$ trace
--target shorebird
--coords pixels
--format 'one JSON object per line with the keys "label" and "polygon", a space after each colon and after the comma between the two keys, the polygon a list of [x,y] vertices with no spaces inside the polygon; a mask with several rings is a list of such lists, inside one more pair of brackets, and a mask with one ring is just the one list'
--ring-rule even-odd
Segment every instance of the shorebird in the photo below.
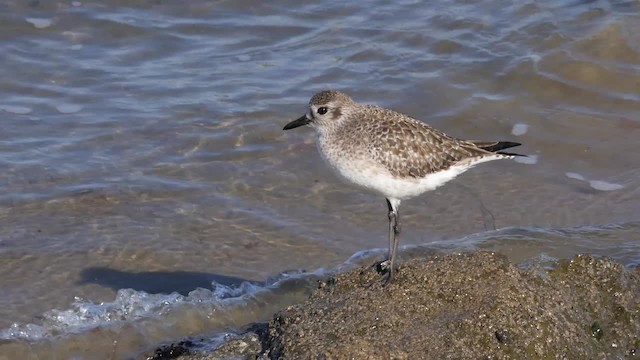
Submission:
{"label": "shorebird", "polygon": [[344,180],[385,197],[388,210],[389,228],[389,247],[387,258],[374,264],[378,271],[386,276],[385,285],[394,277],[399,236],[401,230],[399,210],[400,201],[412,198],[429,191],[433,190],[480,163],[523,155],[501,151],[522,144],[508,141],[479,141],[456,139],[414,118],[392,110],[373,105],[358,104],[345,93],[328,89],[316,94],[311,98],[306,114],[284,126],[283,131],[307,125],[315,129],[319,153],[331,169]]}

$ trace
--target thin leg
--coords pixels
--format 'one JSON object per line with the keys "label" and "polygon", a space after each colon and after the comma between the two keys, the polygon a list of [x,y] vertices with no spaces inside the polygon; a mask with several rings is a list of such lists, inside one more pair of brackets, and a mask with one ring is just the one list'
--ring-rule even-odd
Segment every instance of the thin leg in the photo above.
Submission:
{"label": "thin leg", "polygon": [[393,254],[394,236],[394,229],[396,218],[393,207],[388,199],[386,199],[386,201],[388,208],[389,231],[389,242],[388,255],[386,260],[389,261],[391,260]]}
{"label": "thin leg", "polygon": [[388,284],[393,276],[395,269],[394,269],[397,250],[399,239],[400,228],[398,208],[401,200],[391,199],[386,199],[388,208],[389,230],[389,245],[387,259],[374,263],[371,267],[376,268],[376,271],[386,277],[385,284]]}
{"label": "thin leg", "polygon": [[386,199],[386,201],[388,208],[389,230],[389,240],[388,253],[386,259],[376,262],[371,266],[376,268],[379,273],[383,274],[387,274],[393,253],[394,245],[394,233],[396,214],[390,200]]}
{"label": "thin leg", "polygon": [[400,216],[397,208],[393,211],[394,217],[393,225],[392,227],[390,223],[390,236],[392,234],[392,244],[390,244],[390,254],[389,258],[390,262],[389,267],[389,274],[386,283],[390,282],[392,278],[395,271],[395,262],[397,254],[397,250],[399,242],[399,236],[401,228],[400,223]]}

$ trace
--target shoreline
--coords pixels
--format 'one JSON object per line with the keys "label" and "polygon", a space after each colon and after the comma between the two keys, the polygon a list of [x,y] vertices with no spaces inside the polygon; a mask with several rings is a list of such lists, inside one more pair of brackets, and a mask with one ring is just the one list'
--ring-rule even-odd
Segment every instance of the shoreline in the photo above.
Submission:
{"label": "shoreline", "polygon": [[267,323],[254,324],[239,335],[229,337],[214,349],[202,350],[196,341],[160,346],[155,353],[145,354],[144,359],[273,359],[324,358],[410,359],[415,358],[564,358],[569,359],[592,358],[640,358],[640,268],[627,269],[615,260],[580,254],[571,260],[560,260],[553,269],[521,269],[510,263],[501,255],[483,250],[471,253],[440,255],[406,261],[392,283],[384,287],[376,271],[360,268],[341,273],[318,283],[318,287],[305,302],[280,311]]}

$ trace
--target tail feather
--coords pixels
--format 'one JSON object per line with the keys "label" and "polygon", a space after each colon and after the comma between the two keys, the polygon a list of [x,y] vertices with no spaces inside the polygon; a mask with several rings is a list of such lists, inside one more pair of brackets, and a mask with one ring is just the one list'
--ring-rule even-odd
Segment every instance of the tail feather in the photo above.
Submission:
{"label": "tail feather", "polygon": [[510,156],[517,156],[526,157],[526,155],[519,154],[515,153],[499,151],[506,149],[519,146],[521,145],[521,143],[506,141],[471,141],[474,145],[486,151],[492,152],[503,155]]}

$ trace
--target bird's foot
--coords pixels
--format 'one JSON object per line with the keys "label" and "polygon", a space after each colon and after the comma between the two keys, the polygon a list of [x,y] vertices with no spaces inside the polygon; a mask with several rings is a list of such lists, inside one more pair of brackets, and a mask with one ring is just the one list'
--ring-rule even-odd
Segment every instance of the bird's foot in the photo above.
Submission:
{"label": "bird's foot", "polygon": [[[383,286],[388,285],[393,277],[396,269],[391,269],[391,261],[387,259],[388,260],[384,260],[378,261],[372,264],[368,269],[374,268],[379,275],[381,275],[381,279],[383,280]],[[367,286],[372,286],[373,284],[378,282],[378,280],[372,280]]]}
{"label": "bird's foot", "polygon": [[381,275],[385,275],[389,273],[390,272],[390,268],[391,260],[388,259],[384,260],[378,261],[371,265],[371,268],[375,268],[377,273]]}

